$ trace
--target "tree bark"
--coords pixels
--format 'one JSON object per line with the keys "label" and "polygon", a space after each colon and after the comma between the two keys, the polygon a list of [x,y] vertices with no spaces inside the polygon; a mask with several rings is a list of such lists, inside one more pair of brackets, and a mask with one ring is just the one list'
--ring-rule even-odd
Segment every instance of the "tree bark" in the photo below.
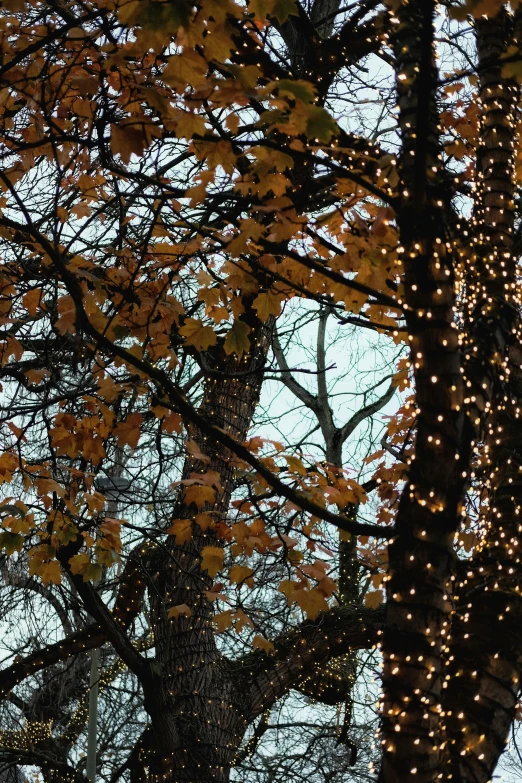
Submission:
{"label": "tree bark", "polygon": [[[234,681],[226,675],[226,663],[217,648],[213,630],[213,606],[206,594],[212,587],[213,579],[200,566],[203,547],[218,547],[224,543],[220,537],[219,524],[225,521],[233,489],[235,458],[190,424],[187,432],[205,457],[188,456],[183,471],[183,480],[212,471],[216,477],[216,501],[206,510],[212,513],[214,524],[204,530],[194,521],[199,510],[180,495],[173,514],[174,519],[192,519],[192,539],[179,546],[171,536],[165,550],[160,551],[151,559],[152,583],[150,588],[151,618],[155,638],[157,674],[154,687],[145,693],[145,705],[150,715],[153,728],[148,780],[175,783],[194,783],[201,781],[226,781],[246,725],[240,708],[241,698],[235,691]],[[252,317],[250,351],[239,360],[234,356],[226,356],[221,343],[204,357],[211,370],[206,376],[200,413],[240,441],[245,440],[257,402],[270,338],[270,329]],[[168,619],[168,608],[183,604],[189,607],[190,615]]]}
{"label": "tree bark", "polygon": [[389,547],[386,620],[382,646],[384,662],[383,677],[382,734],[383,758],[379,783],[402,783],[413,775],[418,783],[432,783],[441,772],[442,756],[438,739],[443,647],[451,610],[451,581],[454,571],[453,538],[459,522],[465,482],[462,465],[467,465],[464,434],[465,422],[457,331],[453,327],[455,297],[454,262],[447,244],[445,216],[450,207],[440,174],[436,97],[437,79],[434,57],[434,3],[420,0],[400,4],[393,16],[400,127],[402,146],[399,168],[403,191],[397,215],[404,265],[404,303],[417,396],[417,429],[414,456],[400,501],[396,523],[396,534]]}
{"label": "tree bark", "polygon": [[522,603],[518,541],[521,532],[522,478],[520,402],[522,398],[522,354],[518,345],[520,338],[520,317],[514,296],[517,260],[513,251],[514,195],[513,169],[516,144],[514,114],[519,96],[519,84],[502,76],[501,55],[514,43],[521,43],[522,15],[518,10],[513,18],[504,7],[494,19],[476,21],[480,84],[481,137],[477,165],[478,174],[475,246],[470,284],[472,305],[470,316],[468,349],[471,357],[467,369],[476,400],[487,400],[471,413],[483,426],[485,444],[475,473],[488,497],[482,520],[483,538],[470,562],[461,564],[443,702],[447,734],[448,767],[456,783],[486,783],[491,779],[506,742],[515,714],[522,670]]}

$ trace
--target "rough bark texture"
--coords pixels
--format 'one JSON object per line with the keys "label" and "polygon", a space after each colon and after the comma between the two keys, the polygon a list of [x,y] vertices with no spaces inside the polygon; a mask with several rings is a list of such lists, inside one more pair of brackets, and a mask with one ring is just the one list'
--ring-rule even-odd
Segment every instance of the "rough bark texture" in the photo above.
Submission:
{"label": "rough bark texture", "polygon": [[404,253],[405,291],[404,298],[414,367],[418,414],[415,450],[406,486],[400,500],[395,537],[389,548],[389,571],[387,585],[387,612],[383,643],[383,761],[380,776],[381,783],[401,783],[413,774],[419,783],[435,780],[441,768],[442,756],[437,738],[438,732],[442,673],[441,655],[451,608],[451,579],[454,570],[453,537],[458,524],[464,486],[459,457],[467,458],[462,453],[464,421],[462,410],[462,387],[457,333],[453,326],[454,287],[453,264],[446,243],[443,207],[448,207],[438,164],[439,149],[435,97],[437,76],[434,63],[433,3],[416,0],[401,4],[396,13],[394,43],[397,62],[397,84],[402,145],[400,171],[404,189],[397,219]]}
{"label": "rough bark texture", "polygon": [[[204,546],[220,546],[218,532],[210,528],[204,530],[194,521],[199,509],[186,503],[181,495],[173,515],[174,519],[193,519],[193,537],[180,547],[171,536],[167,555],[161,551],[152,562],[154,573],[150,593],[152,622],[155,636],[157,676],[155,689],[146,695],[146,707],[152,719],[155,755],[150,764],[150,780],[186,781],[227,780],[230,767],[245,727],[233,681],[225,676],[223,660],[217,648],[212,627],[213,606],[204,593],[212,587],[213,580],[200,566]],[[201,413],[242,442],[246,437],[258,399],[261,380],[270,338],[269,329],[258,323],[251,335],[251,351],[240,360],[225,355],[221,344],[206,358],[214,372],[206,376]],[[225,519],[233,488],[235,459],[216,444],[210,443],[202,433],[193,428],[188,433],[208,460],[188,456],[183,472],[183,479],[189,479],[195,474],[214,471],[219,478],[216,501],[211,508],[216,523]],[[168,607],[186,603],[192,614],[168,620]]]}
{"label": "rough bark texture", "polygon": [[[513,250],[514,207],[513,160],[515,149],[514,113],[520,87],[502,76],[499,58],[520,36],[521,14],[511,17],[504,9],[492,20],[480,20],[476,26],[479,61],[481,112],[481,145],[478,158],[478,189],[474,265],[476,274],[472,291],[474,322],[470,325],[472,358],[467,369],[476,397],[487,402],[475,409],[476,420],[482,419],[486,430],[482,464],[477,467],[478,478],[489,495],[489,506],[483,514],[484,538],[472,560],[461,567],[447,670],[444,702],[450,775],[460,783],[487,783],[491,778],[504,747],[515,714],[522,663],[522,610],[518,540],[522,529],[519,516],[522,491],[520,448],[522,429],[519,406],[522,395],[521,351],[518,347],[520,322],[514,297],[516,266]],[[481,375],[482,399],[476,390]]]}

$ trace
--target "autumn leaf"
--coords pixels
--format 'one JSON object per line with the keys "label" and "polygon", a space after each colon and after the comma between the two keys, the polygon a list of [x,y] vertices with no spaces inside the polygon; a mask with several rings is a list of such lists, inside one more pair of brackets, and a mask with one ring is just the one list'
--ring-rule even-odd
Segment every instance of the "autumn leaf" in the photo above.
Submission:
{"label": "autumn leaf", "polygon": [[277,316],[281,313],[281,297],[269,291],[269,292],[259,294],[254,301],[253,305],[257,312],[260,319],[264,322],[272,315]]}
{"label": "autumn leaf", "polygon": [[329,113],[321,107],[313,105],[308,108],[308,118],[306,124],[306,133],[308,137],[325,143],[329,142],[332,136],[338,134],[338,127],[336,123]]}
{"label": "autumn leaf", "polygon": [[192,615],[192,611],[186,603],[181,604],[177,605],[170,608],[167,613],[167,617],[170,619],[176,619],[182,615],[188,618]]}
{"label": "autumn leaf", "polygon": [[302,462],[298,457],[291,455],[285,455],[285,460],[287,461],[289,469],[293,472],[299,475],[304,476],[307,472],[305,467]]}
{"label": "autumn leaf", "polygon": [[12,479],[13,474],[19,466],[19,461],[14,453],[7,451],[0,455],[0,483],[9,483]]}
{"label": "autumn leaf", "polygon": [[179,329],[180,333],[185,339],[187,344],[194,346],[198,350],[206,350],[211,346],[215,345],[217,341],[217,337],[212,327],[203,324],[201,320],[190,317],[186,319],[184,325]]}
{"label": "autumn leaf", "polygon": [[24,543],[24,537],[19,534],[5,531],[0,533],[0,550],[4,550],[7,555],[10,555],[21,550]]}
{"label": "autumn leaf", "polygon": [[198,509],[202,509],[207,503],[211,504],[215,501],[216,494],[215,490],[210,486],[198,485],[193,485],[185,489],[184,494],[185,500],[187,504],[195,504]]}
{"label": "autumn leaf", "polygon": [[232,610],[226,610],[213,616],[213,620],[217,628],[217,633],[222,633],[226,630],[232,627],[233,614],[234,614]]}
{"label": "autumn leaf", "polygon": [[176,542],[178,544],[182,544],[191,539],[192,535],[192,523],[190,519],[176,519],[167,530],[167,533],[175,536]]}
{"label": "autumn leaf", "polygon": [[42,297],[42,293],[41,289],[36,288],[29,291],[23,296],[22,303],[32,317],[37,314],[40,303]]}
{"label": "autumn leaf", "polygon": [[255,649],[260,649],[269,654],[273,653],[275,650],[273,643],[268,640],[261,635],[256,633],[252,640],[252,647]]}
{"label": "autumn leaf", "polygon": [[227,334],[224,345],[224,350],[227,355],[234,353],[240,358],[242,357],[243,353],[250,351],[250,339],[249,341],[250,328],[247,324],[237,319]]}
{"label": "autumn leaf", "polygon": [[119,422],[113,431],[114,436],[116,437],[119,446],[127,445],[133,448],[137,447],[140,437],[140,428],[143,421],[142,413],[136,412],[130,414],[125,421]]}
{"label": "autumn leaf", "polygon": [[248,7],[249,12],[254,14],[255,18],[260,21],[265,20],[272,8],[274,0],[249,0]]}
{"label": "autumn leaf", "polygon": [[188,85],[196,88],[203,87],[207,82],[207,73],[208,67],[207,63],[198,53],[193,50],[187,48],[180,54],[173,55],[170,59],[163,73],[162,77],[165,82],[175,88],[178,92],[183,93]]}
{"label": "autumn leaf", "polygon": [[70,558],[68,562],[70,567],[70,570],[73,575],[77,575],[78,574],[83,575],[91,564],[91,560],[87,552],[83,552],[75,555]]}
{"label": "autumn leaf", "polygon": [[106,517],[100,525],[100,531],[105,541],[107,542],[107,546],[118,552],[121,552],[121,530],[122,520]]}
{"label": "autumn leaf", "polygon": [[240,584],[244,583],[253,589],[254,585],[254,581],[253,577],[254,571],[250,567],[238,565],[234,565],[230,570],[229,577],[230,584]]}
{"label": "autumn leaf", "polygon": [[317,617],[320,612],[324,611],[328,611],[329,607],[324,595],[318,588],[313,588],[309,590],[299,590],[295,592],[294,597],[296,602],[305,613],[308,619],[313,620]]}
{"label": "autumn leaf", "polygon": [[280,592],[284,593],[289,604],[296,603],[305,613],[309,620],[314,620],[321,611],[328,611],[329,607],[324,595],[318,588],[313,588],[309,589],[303,584],[298,583],[292,580],[283,580],[280,584],[278,588]]}
{"label": "autumn leaf", "polygon": [[278,20],[281,25],[286,22],[289,16],[298,16],[298,10],[296,0],[272,0],[270,12],[271,16]]}
{"label": "autumn leaf", "polygon": [[191,138],[195,135],[203,136],[206,132],[205,120],[202,115],[189,112],[184,112],[176,121],[176,132],[179,138]]}
{"label": "autumn leaf", "polygon": [[119,155],[124,163],[129,163],[132,153],[139,157],[146,145],[145,137],[142,129],[136,126],[115,125],[111,125],[111,139],[110,137],[111,150],[114,155]]}
{"label": "autumn leaf", "polygon": [[42,563],[37,573],[39,574],[44,584],[54,583],[57,584],[61,584],[61,572],[59,563],[55,560],[46,563]]}
{"label": "autumn leaf", "polygon": [[365,604],[368,608],[373,609],[377,608],[383,603],[384,599],[384,595],[383,590],[379,589],[372,591],[368,591],[365,596]]}
{"label": "autumn leaf", "polygon": [[214,577],[219,572],[223,566],[224,558],[224,551],[222,548],[213,546],[206,546],[201,550],[202,558],[200,566],[201,569],[207,571],[210,577]]}
{"label": "autumn leaf", "polygon": [[195,521],[204,533],[209,527],[211,527],[214,523],[214,519],[212,513],[208,513],[199,513],[195,515]]}
{"label": "autumn leaf", "polygon": [[186,450],[190,455],[201,462],[206,463],[210,462],[210,458],[202,452],[200,447],[196,441],[192,439],[188,439],[185,443]]}
{"label": "autumn leaf", "polygon": [[312,103],[315,99],[315,88],[311,83],[303,80],[280,79],[279,81],[271,82],[268,86],[268,88],[272,88],[276,87],[278,91],[281,95],[290,95],[290,96],[300,100],[304,103]]}
{"label": "autumn leaf", "polygon": [[58,309],[59,317],[55,323],[55,327],[60,334],[63,335],[67,333],[76,333],[76,317],[77,319],[76,307],[71,296],[66,295],[61,297],[58,301]]}

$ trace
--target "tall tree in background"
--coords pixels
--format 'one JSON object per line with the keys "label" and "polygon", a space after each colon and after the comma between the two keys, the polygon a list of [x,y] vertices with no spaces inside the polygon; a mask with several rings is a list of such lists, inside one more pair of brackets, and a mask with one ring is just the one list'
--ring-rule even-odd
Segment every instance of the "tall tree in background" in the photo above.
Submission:
{"label": "tall tree in background", "polygon": [[[461,5],[417,0],[391,3],[277,0],[80,2],[5,0],[1,9],[1,233],[2,482],[3,616],[9,624],[21,586],[33,593],[37,616],[29,611],[7,628],[0,691],[5,700],[1,754],[8,764],[37,766],[47,781],[84,779],[79,754],[89,673],[86,651],[103,646],[101,683],[121,692],[105,715],[100,773],[108,780],[224,783],[270,725],[269,711],[293,688],[328,704],[351,703],[357,651],[379,646],[383,657],[379,781],[490,781],[516,715],[520,672],[520,419],[518,124],[521,14],[516,1],[474,0]],[[363,406],[338,405],[324,341],[334,318],[360,345],[369,333],[385,359],[366,388]],[[317,438],[291,425],[275,440],[256,408],[274,373],[315,417]],[[377,452],[371,432],[363,446],[350,445],[350,435],[389,403],[396,390],[404,396]],[[348,389],[369,369],[339,351],[337,383]],[[314,312],[318,319],[317,354],[309,368],[295,338],[309,342]],[[351,747],[349,710],[339,738]],[[262,404],[277,421],[277,400]]]}

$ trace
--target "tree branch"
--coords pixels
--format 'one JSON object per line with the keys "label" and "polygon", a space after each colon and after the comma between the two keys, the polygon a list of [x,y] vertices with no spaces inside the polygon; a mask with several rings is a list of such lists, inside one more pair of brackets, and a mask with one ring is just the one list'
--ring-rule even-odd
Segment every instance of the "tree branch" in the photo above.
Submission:
{"label": "tree branch", "polygon": [[392,398],[396,390],[396,388],[392,382],[384,395],[372,403],[362,408],[353,415],[339,430],[338,438],[343,444],[359,424],[365,419],[382,409]]}
{"label": "tree branch", "polygon": [[339,607],[320,614],[317,620],[304,622],[295,630],[273,641],[275,650],[272,656],[258,649],[231,665],[235,676],[246,678],[250,695],[248,702],[248,712],[245,716],[247,722],[251,722],[271,706],[286,692],[297,685],[318,666],[344,654],[349,649],[368,649],[377,643],[384,618],[384,608],[372,609],[352,605]]}
{"label": "tree branch", "polygon": [[[94,339],[98,345],[146,375],[158,390],[158,402],[184,416],[205,434],[228,449],[239,458],[254,468],[261,477],[274,489],[304,511],[333,524],[338,528],[354,534],[374,536],[380,538],[389,538],[392,534],[391,529],[376,525],[355,522],[332,512],[310,500],[305,494],[291,488],[282,481],[260,460],[253,455],[247,447],[240,443],[226,431],[212,424],[209,419],[198,412],[167,374],[160,368],[135,356],[123,347],[114,343],[96,328],[91,322],[83,306],[83,292],[80,284],[75,276],[68,268],[66,260],[49,239],[38,231],[30,224],[24,226],[3,216],[0,224],[15,231],[32,236],[54,263],[75,305],[78,326]],[[110,615],[102,610],[97,601],[88,595],[88,591],[83,589],[81,581],[80,588],[85,594],[96,619],[102,618],[108,632],[110,625]],[[111,642],[121,645],[120,632],[114,627],[113,639],[109,637]]]}

